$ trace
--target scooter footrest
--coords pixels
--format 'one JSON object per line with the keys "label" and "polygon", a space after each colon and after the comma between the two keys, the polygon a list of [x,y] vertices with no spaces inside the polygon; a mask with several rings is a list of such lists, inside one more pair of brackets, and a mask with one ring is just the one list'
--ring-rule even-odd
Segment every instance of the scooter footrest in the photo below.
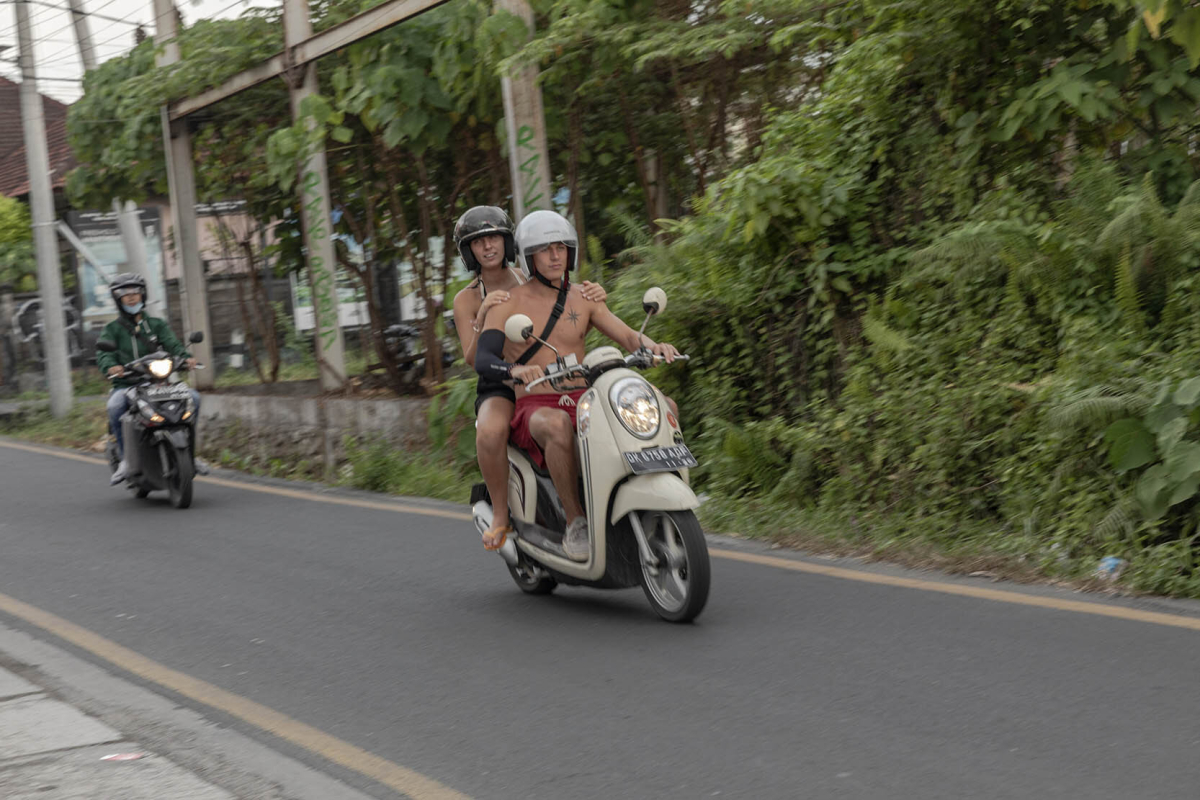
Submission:
{"label": "scooter footrest", "polygon": [[566,555],[562,547],[562,539],[565,532],[555,531],[536,524],[514,520],[514,525],[520,537],[534,546],[565,558]]}

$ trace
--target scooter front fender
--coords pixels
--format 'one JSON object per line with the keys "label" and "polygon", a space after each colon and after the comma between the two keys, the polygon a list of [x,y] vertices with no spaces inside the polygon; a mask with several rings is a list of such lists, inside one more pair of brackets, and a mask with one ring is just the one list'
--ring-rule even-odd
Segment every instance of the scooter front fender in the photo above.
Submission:
{"label": "scooter front fender", "polygon": [[175,448],[180,450],[184,450],[188,449],[190,445],[188,431],[185,429],[173,429],[169,430],[157,430],[154,437],[159,441],[165,441]]}
{"label": "scooter front fender", "polygon": [[668,511],[697,509],[701,503],[689,486],[678,475],[664,472],[633,476],[619,486],[612,506],[611,521],[614,525],[632,510],[657,510]]}

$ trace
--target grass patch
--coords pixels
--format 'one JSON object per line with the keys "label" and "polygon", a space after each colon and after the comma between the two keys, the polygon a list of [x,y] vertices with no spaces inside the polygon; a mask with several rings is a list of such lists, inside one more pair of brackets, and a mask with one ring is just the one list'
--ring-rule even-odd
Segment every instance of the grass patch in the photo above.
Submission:
{"label": "grass patch", "polygon": [[[310,358],[297,361],[282,363],[277,378],[277,382],[313,380],[320,379],[319,369],[315,361]],[[214,387],[219,389],[260,384],[261,382],[257,373],[251,366],[239,369],[225,368],[215,378]],[[360,349],[348,349],[345,354],[346,375],[360,375],[365,373],[367,365],[367,355]],[[268,366],[264,362],[264,370]]]}
{"label": "grass patch", "polygon": [[454,466],[430,453],[398,450],[381,441],[365,445],[348,441],[348,463],[343,466],[339,480],[340,484],[371,491],[413,496],[420,496],[465,503],[474,480],[465,476]]}
{"label": "grass patch", "polygon": [[0,423],[0,433],[17,438],[50,445],[80,449],[91,449],[107,435],[107,418],[104,399],[76,402],[65,417],[60,419],[50,416],[47,406],[36,406],[22,413],[13,416],[8,422]]}

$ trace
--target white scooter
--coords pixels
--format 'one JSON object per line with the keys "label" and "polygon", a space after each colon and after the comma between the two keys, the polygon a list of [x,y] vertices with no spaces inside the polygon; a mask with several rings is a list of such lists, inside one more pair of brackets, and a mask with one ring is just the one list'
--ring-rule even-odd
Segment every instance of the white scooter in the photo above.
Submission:
{"label": "white scooter", "polygon": [[[556,389],[588,385],[577,406],[577,440],[581,477],[580,496],[588,515],[590,553],[586,562],[567,559],[561,544],[567,521],[549,473],[536,467],[526,453],[509,445],[509,510],[514,531],[499,551],[518,586],[529,594],[549,594],[558,583],[604,588],[624,588],[641,584],[652,607],[663,619],[674,622],[691,622],[704,608],[709,592],[711,568],[705,537],[693,511],[700,505],[688,482],[689,468],[698,466],[662,393],[632,369],[650,367],[662,359],[643,349],[624,357],[616,347],[606,346],[590,351],[579,365],[572,354],[548,366],[544,377],[530,383],[529,388],[548,381]],[[481,535],[492,527],[492,508],[485,484],[479,483],[472,492],[473,518]],[[508,340],[522,344],[534,337],[530,317],[520,314],[509,317],[504,328]],[[665,310],[666,294],[658,287],[647,290],[642,303],[648,318]]]}

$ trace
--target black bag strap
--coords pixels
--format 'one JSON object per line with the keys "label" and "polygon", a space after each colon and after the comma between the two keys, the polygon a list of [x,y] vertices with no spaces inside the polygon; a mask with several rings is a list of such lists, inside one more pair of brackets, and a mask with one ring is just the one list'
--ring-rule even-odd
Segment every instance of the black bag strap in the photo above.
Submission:
{"label": "black bag strap", "polygon": [[123,315],[118,317],[119,323],[126,328],[135,341],[135,355],[145,355],[136,353],[136,348],[138,342],[145,346],[148,352],[152,352],[159,344],[158,338],[151,332],[143,331],[141,325],[132,321],[127,317]]}
{"label": "black bag strap", "polygon": [[[555,306],[540,337],[542,341],[547,341],[555,326],[564,311],[570,284],[564,273],[563,282],[558,294]],[[525,365],[543,346],[540,340],[532,345],[515,361],[513,365]]]}

